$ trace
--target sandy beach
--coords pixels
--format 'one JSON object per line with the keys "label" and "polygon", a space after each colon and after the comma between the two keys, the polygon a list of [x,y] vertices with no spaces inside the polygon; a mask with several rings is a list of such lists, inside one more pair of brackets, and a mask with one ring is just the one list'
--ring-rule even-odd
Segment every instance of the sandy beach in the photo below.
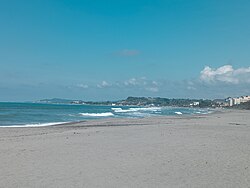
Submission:
{"label": "sandy beach", "polygon": [[137,119],[110,119],[94,120],[72,124],[33,128],[0,128],[0,187],[9,188],[20,187],[24,188],[49,187],[69,188],[74,187],[134,187],[138,188],[167,187],[209,187],[213,188],[220,187],[231,188],[240,187],[250,187],[250,111],[230,110],[207,115],[156,117]]}

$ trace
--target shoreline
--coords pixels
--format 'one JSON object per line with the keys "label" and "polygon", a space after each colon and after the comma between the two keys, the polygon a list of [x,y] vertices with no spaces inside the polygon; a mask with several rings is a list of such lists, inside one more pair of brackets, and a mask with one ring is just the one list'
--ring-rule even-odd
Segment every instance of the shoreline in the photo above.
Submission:
{"label": "shoreline", "polygon": [[129,187],[158,187],[162,188],[169,187],[250,187],[250,122],[249,111],[241,110],[227,110],[205,115],[185,116],[174,116],[154,117],[135,119],[119,119],[109,118],[68,124],[43,127],[7,128],[2,128],[0,132],[0,185],[4,187],[24,187],[28,188],[39,187]]}
{"label": "shoreline", "polygon": [[68,125],[73,125],[80,124],[88,122],[98,122],[104,120],[104,121],[106,120],[113,121],[111,120],[117,121],[121,120],[121,121],[125,119],[126,120],[131,120],[136,119],[134,120],[145,119],[161,119],[168,118],[185,117],[189,117],[204,116],[217,113],[229,111],[226,109],[214,109],[211,113],[201,114],[203,113],[191,114],[177,114],[177,113],[174,115],[162,115],[146,117],[113,117],[115,118],[105,117],[97,119],[88,119],[76,121],[66,122],[52,122],[42,123],[38,123],[32,124],[34,123],[19,125],[4,125],[0,126],[0,129],[5,128],[31,128],[48,127]]}

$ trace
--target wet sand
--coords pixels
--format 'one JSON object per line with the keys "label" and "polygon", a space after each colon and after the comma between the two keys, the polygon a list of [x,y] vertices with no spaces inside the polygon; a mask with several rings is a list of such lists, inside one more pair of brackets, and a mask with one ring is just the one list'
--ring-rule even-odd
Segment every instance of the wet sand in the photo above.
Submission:
{"label": "wet sand", "polygon": [[169,187],[226,187],[250,187],[250,111],[239,111],[231,110],[207,115],[158,117],[138,119],[106,119],[89,121],[71,124],[34,128],[0,128],[0,187],[22,187],[26,188],[47,187],[63,187],[67,188],[76,187],[144,187],[160,187],[164,188]]}

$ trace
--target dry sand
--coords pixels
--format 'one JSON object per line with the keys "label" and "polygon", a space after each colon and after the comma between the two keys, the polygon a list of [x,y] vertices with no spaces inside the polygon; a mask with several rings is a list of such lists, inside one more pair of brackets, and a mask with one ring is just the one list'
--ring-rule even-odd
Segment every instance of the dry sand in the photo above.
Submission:
{"label": "dry sand", "polygon": [[62,188],[81,187],[106,187],[110,188],[125,187],[160,187],[164,188],[171,187],[209,187],[213,188],[220,187],[232,188],[241,187],[250,187],[250,111],[227,111],[210,115],[188,116],[167,117],[136,119],[110,119],[90,121],[69,125],[34,128],[0,128],[0,187],[8,188],[12,187],[33,188],[40,187],[53,188],[58,187]]}

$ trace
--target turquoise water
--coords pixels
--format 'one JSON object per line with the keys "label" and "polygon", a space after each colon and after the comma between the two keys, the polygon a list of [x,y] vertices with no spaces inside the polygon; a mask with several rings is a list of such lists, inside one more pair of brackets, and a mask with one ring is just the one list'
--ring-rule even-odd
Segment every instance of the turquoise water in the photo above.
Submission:
{"label": "turquoise water", "polygon": [[195,114],[205,114],[213,112],[208,109],[190,108],[156,107],[132,107],[124,106],[120,107],[116,106],[102,106],[80,105],[73,105],[51,104],[22,103],[0,103],[0,126],[45,126],[59,123],[81,121],[90,119],[109,118],[117,117],[124,118],[140,118],[153,116],[172,115]]}

